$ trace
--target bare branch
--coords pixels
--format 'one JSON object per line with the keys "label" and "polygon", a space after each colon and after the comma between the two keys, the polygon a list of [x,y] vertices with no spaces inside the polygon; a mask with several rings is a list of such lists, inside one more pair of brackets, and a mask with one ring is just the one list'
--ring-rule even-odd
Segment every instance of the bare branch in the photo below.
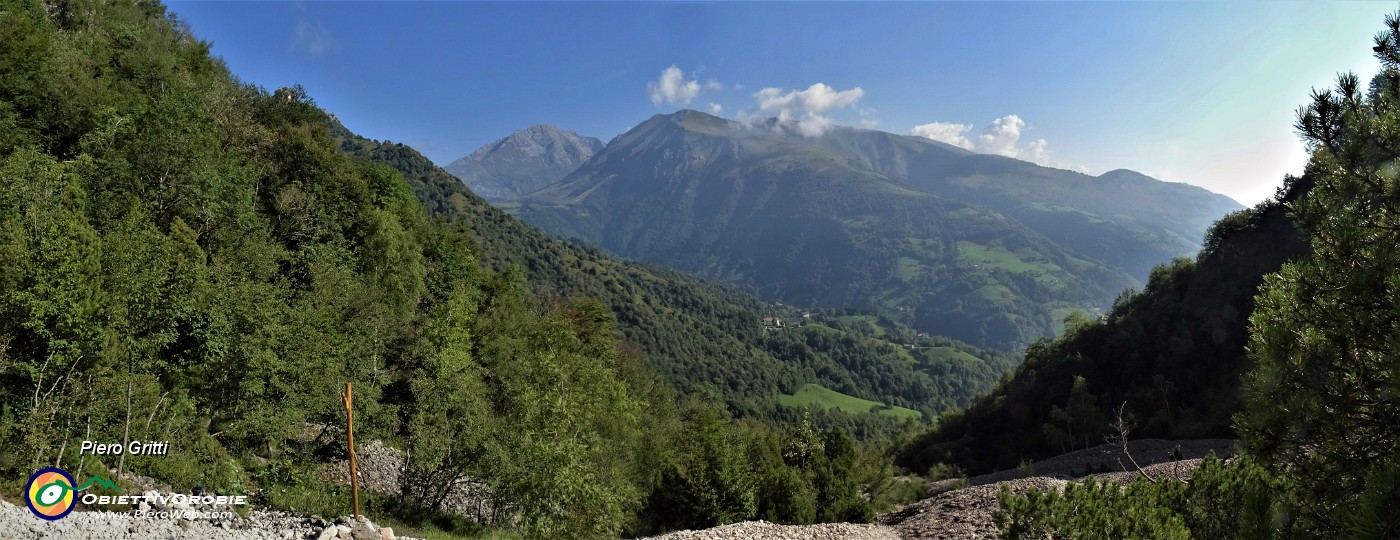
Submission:
{"label": "bare branch", "polygon": [[1135,460],[1131,454],[1129,446],[1129,434],[1131,430],[1131,421],[1127,418],[1126,409],[1127,402],[1125,401],[1120,406],[1117,411],[1116,418],[1110,427],[1114,430],[1114,434],[1108,435],[1108,442],[1120,445],[1122,453],[1126,456],[1139,474],[1150,482],[1155,484],[1157,480],[1146,473],[1142,468]]}

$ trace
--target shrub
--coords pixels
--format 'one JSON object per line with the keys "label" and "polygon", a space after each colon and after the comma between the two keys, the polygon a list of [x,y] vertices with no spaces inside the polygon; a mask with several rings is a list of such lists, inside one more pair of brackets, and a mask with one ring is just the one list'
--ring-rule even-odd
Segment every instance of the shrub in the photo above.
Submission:
{"label": "shrub", "polygon": [[1243,459],[1227,465],[1211,456],[1193,474],[1189,483],[1166,479],[1153,482],[1141,477],[1126,485],[1091,478],[1085,483],[1069,483],[1062,492],[1032,489],[1020,495],[1014,494],[1004,485],[999,496],[1001,510],[993,516],[1002,536],[1009,539],[1030,538],[1112,539],[1119,538],[1235,538],[1258,539],[1285,537],[1289,529],[1277,518],[1288,514],[1272,494],[1279,487],[1263,469]]}

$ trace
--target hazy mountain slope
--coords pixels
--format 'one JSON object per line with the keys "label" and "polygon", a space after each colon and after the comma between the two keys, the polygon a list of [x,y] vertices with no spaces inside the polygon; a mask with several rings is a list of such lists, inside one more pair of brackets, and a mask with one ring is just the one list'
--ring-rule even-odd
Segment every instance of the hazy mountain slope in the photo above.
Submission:
{"label": "hazy mountain slope", "polygon": [[940,162],[915,161],[900,181],[914,188],[991,208],[1008,215],[1067,247],[1124,270],[1142,280],[1153,266],[1174,257],[1189,255],[1199,249],[1203,230],[1226,213],[1243,207],[1230,198],[1187,184],[1162,182],[1136,172],[1119,169],[1095,177],[1071,171],[1037,166],[1026,162],[995,155],[974,155],[956,160]]}
{"label": "hazy mountain slope", "polygon": [[857,397],[932,412],[966,401],[978,392],[989,390],[998,376],[1017,361],[1012,355],[967,348],[974,356],[943,357],[932,351],[896,354],[904,349],[881,338],[842,331],[797,345],[797,334],[766,336],[759,319],[779,312],[751,296],[671,269],[620,261],[597,250],[554,239],[496,209],[410,147],[366,140],[333,123],[332,128],[345,151],[390,165],[400,171],[429,210],[471,231],[486,265],[500,271],[517,264],[538,293],[563,298],[585,296],[599,299],[615,314],[625,338],[639,347],[649,362],[682,392],[689,393],[703,383],[715,384],[732,406],[754,415],[795,414],[776,409],[776,395],[793,393],[806,383],[816,383]]}
{"label": "hazy mountain slope", "polygon": [[582,238],[626,257],[673,266],[737,284],[766,298],[793,304],[875,308],[904,315],[904,320],[923,330],[986,346],[1013,347],[1051,333],[1055,309],[1106,305],[1117,292],[1136,283],[1129,275],[1079,256],[998,212],[904,187],[873,169],[900,170],[916,162],[963,158],[968,152],[940,143],[873,132],[839,131],[814,140],[730,121],[693,111],[685,111],[657,116],[621,136],[560,183],[521,199],[517,212],[524,220],[561,236]]}
{"label": "hazy mountain slope", "polygon": [[876,131],[837,127],[820,137],[804,141],[829,150],[855,168],[874,171],[905,186],[995,210],[1017,220],[1063,246],[1128,272],[1143,281],[1152,267],[1171,258],[1193,254],[1199,249],[1203,232],[1216,219],[1243,206],[1229,198],[1189,184],[1163,182],[1130,170],[1118,169],[1096,177],[1076,172],[1043,166],[998,155],[978,154],[950,145],[920,137],[904,136]]}
{"label": "hazy mountain slope", "polygon": [[1067,449],[1047,436],[1047,426],[1065,427],[1050,416],[1055,408],[1067,408],[1074,377],[1081,375],[1097,409],[1079,416],[1098,416],[1097,424],[1078,435],[1098,442],[1121,404],[1133,418],[1133,437],[1191,438],[1232,436],[1230,418],[1239,408],[1240,375],[1251,366],[1246,356],[1247,320],[1254,307],[1254,297],[1265,275],[1277,271],[1286,261],[1306,256],[1309,250],[1283,204],[1304,197],[1311,185],[1306,179],[1292,180],[1284,197],[1230,215],[1215,224],[1197,260],[1182,259],[1154,270],[1145,291],[1119,300],[1105,320],[1085,323],[1062,339],[1028,350],[1026,361],[1008,381],[961,412],[941,418],[938,427],[904,450],[902,464],[918,470],[937,462],[955,463],[971,474],[1013,467],[1022,460],[1051,456]]}
{"label": "hazy mountain slope", "polygon": [[450,163],[444,169],[461,179],[475,192],[488,200],[499,200],[512,198],[529,193],[556,182],[574,170],[604,146],[598,139],[563,130],[551,125],[536,125],[521,130],[478,149],[471,154]]}

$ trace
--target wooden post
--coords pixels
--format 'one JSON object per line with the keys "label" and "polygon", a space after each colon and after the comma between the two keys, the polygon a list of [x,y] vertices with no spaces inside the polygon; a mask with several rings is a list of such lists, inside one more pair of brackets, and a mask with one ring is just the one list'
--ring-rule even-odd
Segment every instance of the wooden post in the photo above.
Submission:
{"label": "wooden post", "polygon": [[353,434],[353,421],[352,392],[351,383],[347,382],[343,401],[347,412],[347,427],[349,447],[349,468],[352,486],[352,494],[354,507],[353,514],[355,518],[359,518],[358,489],[358,479],[355,458],[355,448]]}

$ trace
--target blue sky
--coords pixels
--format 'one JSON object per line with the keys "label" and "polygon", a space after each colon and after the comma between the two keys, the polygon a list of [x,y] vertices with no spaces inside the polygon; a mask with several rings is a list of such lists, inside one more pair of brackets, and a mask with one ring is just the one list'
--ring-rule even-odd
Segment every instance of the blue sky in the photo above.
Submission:
{"label": "blue sky", "polygon": [[168,5],[244,80],[272,89],[300,82],[321,105],[361,135],[410,144],[443,165],[519,128],[543,122],[608,140],[653,115],[691,107],[738,119],[783,115],[803,124],[814,137],[828,124],[839,124],[929,136],[967,147],[1097,174],[1120,167],[1206,187],[1250,205],[1272,194],[1285,173],[1300,173],[1306,156],[1291,127],[1295,111],[1313,87],[1329,87],[1338,72],[1350,70],[1369,78],[1378,68],[1369,48],[1386,12],[1400,8],[1396,2],[1356,3],[744,3],[172,2]]}

